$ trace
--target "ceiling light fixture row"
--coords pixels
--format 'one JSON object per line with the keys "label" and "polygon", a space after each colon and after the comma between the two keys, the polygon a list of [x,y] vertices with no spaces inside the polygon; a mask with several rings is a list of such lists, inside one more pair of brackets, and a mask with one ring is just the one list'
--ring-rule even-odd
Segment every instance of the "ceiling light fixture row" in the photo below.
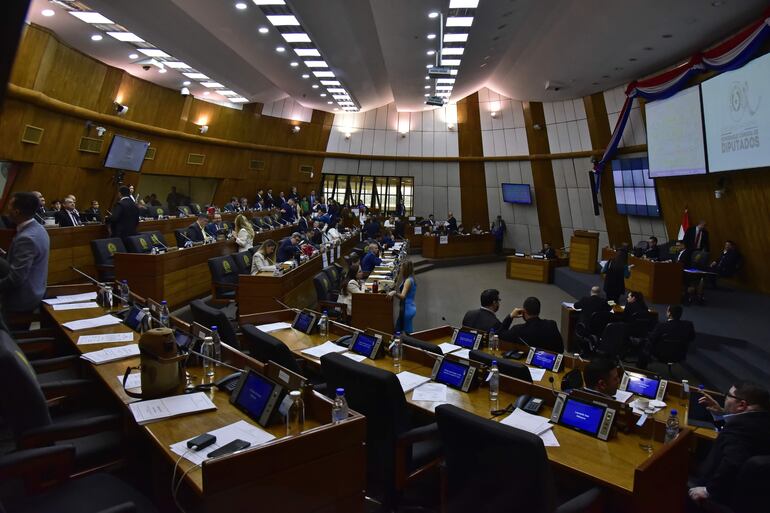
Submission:
{"label": "ceiling light fixture row", "polygon": [[251,0],[260,8],[267,19],[278,33],[282,39],[279,53],[286,53],[293,51],[298,60],[289,62],[291,67],[298,68],[304,64],[302,79],[314,78],[321,84],[312,83],[311,88],[316,89],[323,87],[327,90],[319,96],[325,98],[328,94],[342,110],[350,112],[358,112],[360,107],[336,76],[290,7],[284,0]]}
{"label": "ceiling light fixture row", "polygon": [[[446,19],[441,12],[429,12],[428,17],[439,21],[439,30],[438,45],[436,49],[429,49],[426,55],[435,56],[434,64],[427,64],[428,74],[427,80],[433,81],[433,85],[427,85],[424,89],[433,89],[432,93],[425,93],[426,104],[434,106],[440,106],[448,102],[455,82],[455,78],[459,70],[468,38],[468,33],[474,21],[475,10],[478,6],[480,0],[450,0]],[[436,33],[428,33],[427,39],[433,41],[437,40]]]}
{"label": "ceiling light fixture row", "polygon": [[[210,81],[209,77],[183,62],[182,62],[133,33],[100,13],[81,9],[88,7],[80,3],[66,3],[56,2],[60,7],[76,18],[92,26],[92,28],[98,31],[90,36],[92,41],[97,42],[103,40],[103,33],[118,41],[132,45],[137,51],[129,54],[130,64],[140,65],[146,72],[153,67],[157,68],[158,73],[165,74],[169,69],[176,70],[187,78],[201,81],[203,87],[211,89],[225,100],[234,104],[249,103],[248,99],[231,90],[221,83],[214,81]],[[184,80],[182,84],[189,94],[189,80]],[[242,11],[246,7],[238,7],[244,2],[240,2],[235,6]],[[202,95],[209,97],[211,92],[205,91]]]}

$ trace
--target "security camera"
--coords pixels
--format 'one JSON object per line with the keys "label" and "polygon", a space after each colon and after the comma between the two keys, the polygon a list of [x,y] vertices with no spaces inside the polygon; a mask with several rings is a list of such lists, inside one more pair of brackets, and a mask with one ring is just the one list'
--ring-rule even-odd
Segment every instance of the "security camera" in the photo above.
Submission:
{"label": "security camera", "polygon": [[119,102],[115,102],[114,104],[115,110],[117,115],[122,117],[126,114],[128,110],[128,106],[120,104]]}
{"label": "security camera", "polygon": [[145,64],[141,66],[144,71],[149,71],[151,69],[151,65],[147,64]]}
{"label": "security camera", "polygon": [[99,137],[102,137],[106,132],[106,128],[101,126],[97,126],[99,127],[96,127],[96,132]]}

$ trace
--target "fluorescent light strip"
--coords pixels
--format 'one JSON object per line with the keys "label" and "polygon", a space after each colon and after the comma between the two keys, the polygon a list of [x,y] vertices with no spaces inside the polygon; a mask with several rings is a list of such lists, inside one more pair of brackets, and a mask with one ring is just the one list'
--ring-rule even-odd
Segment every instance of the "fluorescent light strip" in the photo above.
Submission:
{"label": "fluorescent light strip", "polygon": [[217,91],[218,94],[225,96],[240,96],[239,93],[237,93],[231,90],[220,90],[222,91]]}
{"label": "fluorescent light strip", "polygon": [[248,99],[241,97],[234,97],[232,98],[228,98],[228,102],[229,101],[232,103],[248,103],[249,101]]}
{"label": "fluorescent light strip", "polygon": [[313,75],[318,78],[331,78],[335,77],[334,73],[331,71],[315,71],[314,70]]}
{"label": "fluorescent light strip", "polygon": [[325,61],[321,60],[319,61],[304,61],[305,65],[310,68],[327,68],[329,67]]}
{"label": "fluorescent light strip", "polygon": [[70,14],[77,18],[86,23],[93,24],[114,24],[114,22],[97,12],[89,12],[73,11],[69,11]]}
{"label": "fluorescent light strip", "polygon": [[474,17],[447,17],[446,22],[446,27],[470,27],[473,22]]}
{"label": "fluorescent light strip", "polygon": [[436,85],[435,88],[437,90],[452,90],[454,86],[450,85]]}
{"label": "fluorescent light strip", "polygon": [[327,86],[339,86],[341,85],[339,81],[335,80],[320,80],[321,84]]}
{"label": "fluorescent light strip", "polygon": [[294,15],[268,15],[267,18],[274,26],[295,26],[300,24]]}
{"label": "fluorescent light strip", "polygon": [[210,78],[204,74],[195,72],[190,72],[192,73],[183,73],[183,75],[191,79],[198,80],[206,80]]}
{"label": "fluorescent light strip", "polygon": [[173,69],[189,69],[192,67],[183,62],[171,61],[170,61],[162,63],[166,66]]}
{"label": "fluorescent light strip", "polygon": [[218,82],[212,81],[208,81],[210,82],[201,82],[201,85],[208,88],[221,88],[225,87],[224,85]]}
{"label": "fluorescent light strip", "polygon": [[464,48],[450,47],[446,48],[442,48],[442,55],[463,55],[464,51]]}
{"label": "fluorescent light strip", "polygon": [[458,74],[458,70],[456,69],[451,69],[450,71],[450,75],[455,76]]}
{"label": "fluorescent light strip", "polygon": [[455,82],[456,79],[450,78],[438,78],[437,81],[438,84],[445,83],[451,84]]}
{"label": "fluorescent light strip", "polygon": [[284,38],[286,42],[291,43],[310,43],[311,41],[310,37],[305,33],[281,33],[282,37]]}
{"label": "fluorescent light strip", "polygon": [[320,53],[317,49],[313,48],[310,49],[298,48],[293,50],[295,51],[295,52],[298,56],[303,57],[320,57]]}
{"label": "fluorescent light strip", "polygon": [[127,42],[144,42],[144,40],[135,34],[130,32],[107,32],[107,36],[108,35],[120,41]]}
{"label": "fluorescent light strip", "polygon": [[467,42],[468,38],[468,33],[463,34],[459,33],[449,33],[444,35],[444,42]]}
{"label": "fluorescent light strip", "polygon": [[442,57],[441,64],[443,66],[459,66],[462,60],[458,59],[443,59]]}
{"label": "fluorescent light strip", "polygon": [[285,5],[285,1],[283,0],[252,0],[254,4],[258,6],[279,5]]}
{"label": "fluorescent light strip", "polygon": [[348,94],[333,94],[332,96],[336,99],[347,99],[349,100],[350,98]]}
{"label": "fluorescent light strip", "polygon": [[452,9],[473,8],[477,8],[479,0],[450,0],[449,8]]}
{"label": "fluorescent light strip", "polygon": [[326,89],[331,93],[346,93],[346,90],[343,88],[338,88],[333,87]]}
{"label": "fluorescent light strip", "polygon": [[138,51],[150,57],[171,57],[170,55],[163,51],[159,49],[145,49],[139,48]]}

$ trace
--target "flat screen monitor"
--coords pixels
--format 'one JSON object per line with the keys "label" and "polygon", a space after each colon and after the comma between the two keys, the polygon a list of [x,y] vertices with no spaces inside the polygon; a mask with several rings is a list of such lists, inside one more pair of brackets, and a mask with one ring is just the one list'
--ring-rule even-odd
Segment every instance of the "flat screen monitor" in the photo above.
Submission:
{"label": "flat screen monitor", "polygon": [[655,187],[655,181],[649,177],[649,164],[647,158],[628,158],[612,160],[612,168],[617,210],[618,214],[649,217],[660,217],[660,210]]}
{"label": "flat screen monitor", "polygon": [[628,382],[626,385],[626,391],[651,399],[656,399],[660,382],[661,380],[639,374],[629,373]]}
{"label": "flat screen monitor", "polygon": [[371,359],[376,359],[381,343],[381,337],[368,333],[358,332],[351,346],[351,351]]}
{"label": "flat screen monitor", "polygon": [[316,320],[316,315],[313,313],[305,311],[301,311],[297,313],[297,314],[292,324],[292,328],[296,329],[304,333],[309,334],[313,328],[315,324]]}
{"label": "flat screen monitor", "polygon": [[502,183],[503,202],[518,204],[531,204],[532,202],[530,184],[522,184]]}
{"label": "flat screen monitor", "polygon": [[469,366],[457,362],[451,361],[445,358],[441,363],[440,367],[436,376],[435,380],[439,382],[455,388],[461,389],[465,380],[469,367]]}
{"label": "flat screen monitor", "polygon": [[561,416],[560,423],[571,428],[596,436],[598,433],[605,415],[606,407],[577,400],[568,398],[565,402]]}
{"label": "flat screen monitor", "polygon": [[[698,402],[702,394],[691,388],[689,398],[689,406],[687,410],[687,424],[691,426],[708,428],[709,429],[715,429],[715,423],[715,418],[709,410]],[[720,404],[724,404],[724,396],[718,393],[709,391],[708,393]]]}
{"label": "flat screen monitor", "polygon": [[139,172],[150,144],[149,142],[129,138],[115,134],[113,137],[105,160],[104,167],[117,169],[127,171]]}
{"label": "flat screen monitor", "polygon": [[704,82],[702,86],[704,118],[709,168],[709,172],[718,172],[770,166],[770,83],[767,78],[770,74],[770,55],[764,55],[733,71],[723,73]]}
{"label": "flat screen monitor", "polygon": [[701,101],[700,88],[696,85],[680,92],[669,98],[652,102],[646,104],[647,137],[649,164],[649,174],[651,178],[706,174],[706,157],[701,110]]}
{"label": "flat screen monitor", "polygon": [[242,376],[241,380],[231,396],[231,403],[240,409],[263,426],[267,425],[274,409],[285,392],[283,387],[264,376],[249,368]]}
{"label": "flat screen monitor", "polygon": [[478,333],[466,331],[461,329],[457,333],[457,335],[453,343],[460,346],[464,348],[475,349],[477,334]]}
{"label": "flat screen monitor", "polygon": [[125,316],[123,323],[130,328],[135,331],[139,331],[140,325],[142,321],[145,314],[142,309],[136,306],[132,306]]}
{"label": "flat screen monitor", "polygon": [[556,354],[541,350],[539,350],[534,352],[534,354],[530,363],[535,366],[545,369],[549,370],[553,369],[557,356]]}

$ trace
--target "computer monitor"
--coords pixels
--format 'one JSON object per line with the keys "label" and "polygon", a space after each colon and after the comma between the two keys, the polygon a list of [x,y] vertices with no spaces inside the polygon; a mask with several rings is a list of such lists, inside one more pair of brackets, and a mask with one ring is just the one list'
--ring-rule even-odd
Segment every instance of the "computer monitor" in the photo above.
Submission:
{"label": "computer monitor", "polygon": [[559,372],[563,359],[563,354],[555,353],[530,347],[526,360],[525,360],[527,364],[542,368],[554,372]]}
{"label": "computer monitor", "polygon": [[483,338],[483,335],[479,332],[475,330],[467,328],[460,328],[454,330],[451,343],[468,349],[479,349]]}
{"label": "computer monitor", "polygon": [[631,392],[637,395],[651,399],[663,401],[665,394],[668,381],[653,376],[649,376],[638,372],[625,371],[618,389]]}
{"label": "computer monitor", "polygon": [[247,369],[241,376],[240,380],[230,399],[232,404],[263,426],[267,426],[276,409],[286,394],[285,389],[277,383],[251,369]]}
{"label": "computer monitor", "polygon": [[315,313],[304,310],[297,313],[291,327],[306,334],[310,334],[316,324],[317,316]]}
{"label": "computer monitor", "polygon": [[550,421],[604,440],[608,440],[615,415],[615,410],[600,402],[580,399],[562,393],[558,395]]}
{"label": "computer monitor", "polygon": [[350,347],[351,351],[371,359],[376,359],[379,355],[382,344],[382,336],[370,333],[358,332],[355,337]]}
{"label": "computer monitor", "polygon": [[438,358],[435,363],[433,369],[431,379],[435,381],[460,390],[466,392],[470,390],[475,384],[474,378],[476,373],[477,367],[466,361],[457,361],[444,357],[446,358]]}

